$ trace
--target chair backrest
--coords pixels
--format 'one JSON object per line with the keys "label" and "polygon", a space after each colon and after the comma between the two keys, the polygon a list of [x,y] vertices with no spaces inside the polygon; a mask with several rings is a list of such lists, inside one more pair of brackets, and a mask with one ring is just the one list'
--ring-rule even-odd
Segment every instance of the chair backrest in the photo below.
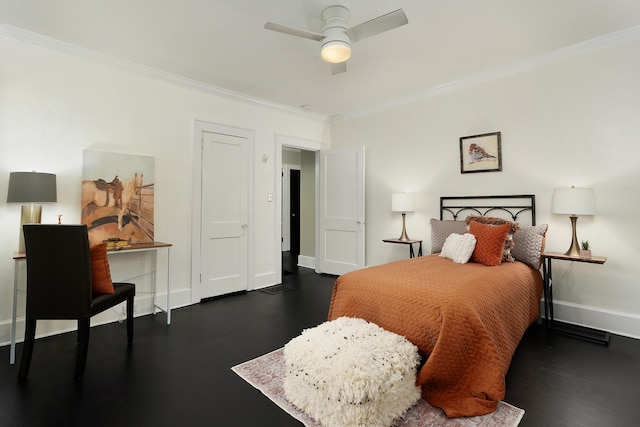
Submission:
{"label": "chair backrest", "polygon": [[27,317],[45,319],[72,319],[89,316],[92,295],[91,286],[91,264],[87,225],[26,224],[22,227],[24,231],[27,266]]}

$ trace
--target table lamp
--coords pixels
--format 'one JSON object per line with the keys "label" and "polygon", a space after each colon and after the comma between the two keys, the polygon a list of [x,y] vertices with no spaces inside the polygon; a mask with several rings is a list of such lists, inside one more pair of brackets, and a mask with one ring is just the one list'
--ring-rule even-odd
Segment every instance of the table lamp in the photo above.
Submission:
{"label": "table lamp", "polygon": [[23,205],[21,211],[20,238],[18,252],[25,252],[23,230],[22,229],[23,224],[34,223],[41,223],[42,205],[36,205],[36,203],[57,202],[56,175],[48,173],[39,173],[34,171],[32,172],[11,172],[10,175],[7,199],[7,203],[28,203]]}
{"label": "table lamp", "polygon": [[572,224],[572,240],[571,245],[565,255],[570,256],[579,256],[580,250],[577,237],[576,228],[577,220],[579,215],[595,215],[595,205],[594,190],[590,188],[576,188],[573,186],[569,188],[553,189],[552,212],[555,214],[561,214],[570,215],[570,219]]}
{"label": "table lamp", "polygon": [[405,222],[405,218],[406,212],[414,212],[414,204],[412,195],[407,193],[398,193],[392,195],[392,212],[401,212],[402,216],[402,232],[399,240],[404,241],[408,241],[410,240],[406,232]]}

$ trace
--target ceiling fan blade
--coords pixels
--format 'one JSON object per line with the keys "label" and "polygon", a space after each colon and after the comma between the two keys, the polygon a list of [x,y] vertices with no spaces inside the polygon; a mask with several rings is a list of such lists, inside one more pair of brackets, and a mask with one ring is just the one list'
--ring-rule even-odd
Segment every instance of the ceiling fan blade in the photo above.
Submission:
{"label": "ceiling fan blade", "polygon": [[321,34],[312,32],[305,30],[295,28],[282,25],[277,23],[267,22],[264,26],[264,28],[270,30],[294,36],[305,38],[316,41],[322,41],[325,37]]}
{"label": "ceiling fan blade", "polygon": [[331,63],[330,66],[331,70],[331,74],[334,75],[348,71],[347,70],[347,63],[348,62],[344,61],[340,63]]}
{"label": "ceiling fan blade", "polygon": [[348,29],[346,32],[353,42],[399,27],[408,23],[409,22],[402,8],[365,22]]}

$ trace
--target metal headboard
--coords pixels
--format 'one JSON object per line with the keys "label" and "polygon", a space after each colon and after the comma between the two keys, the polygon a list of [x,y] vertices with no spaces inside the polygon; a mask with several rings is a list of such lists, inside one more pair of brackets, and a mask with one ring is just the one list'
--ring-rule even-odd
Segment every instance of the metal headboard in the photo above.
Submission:
{"label": "metal headboard", "polygon": [[503,195],[501,196],[458,196],[460,197],[446,196],[440,197],[440,219],[450,219],[464,221],[468,215],[495,216],[508,216],[504,219],[509,219],[526,224],[530,221],[530,225],[536,225],[535,204],[535,195]]}

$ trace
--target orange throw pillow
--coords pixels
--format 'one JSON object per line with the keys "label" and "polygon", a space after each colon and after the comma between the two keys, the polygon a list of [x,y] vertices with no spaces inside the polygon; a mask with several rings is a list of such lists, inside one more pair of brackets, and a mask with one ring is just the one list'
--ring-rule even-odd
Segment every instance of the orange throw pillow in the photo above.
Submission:
{"label": "orange throw pillow", "polygon": [[106,244],[102,243],[94,246],[90,248],[91,262],[92,290],[94,293],[114,294],[114,289],[111,277],[106,248]]}
{"label": "orange throw pillow", "polygon": [[471,258],[473,262],[481,263],[488,266],[496,266],[501,264],[505,242],[508,234],[511,228],[511,224],[495,225],[489,225],[480,223],[476,221],[471,221],[469,225],[469,233],[473,234],[476,238],[476,246]]}

